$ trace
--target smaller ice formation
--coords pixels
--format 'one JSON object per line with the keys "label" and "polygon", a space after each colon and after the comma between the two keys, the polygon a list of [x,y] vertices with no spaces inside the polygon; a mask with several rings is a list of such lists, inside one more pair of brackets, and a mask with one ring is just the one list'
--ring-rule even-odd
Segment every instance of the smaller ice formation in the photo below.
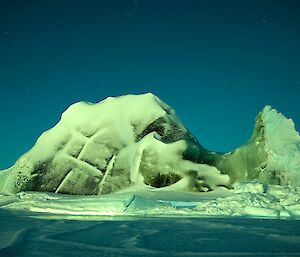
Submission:
{"label": "smaller ice formation", "polygon": [[204,148],[190,132],[185,128],[173,109],[153,94],[149,93],[141,95],[129,95],[114,98],[110,97],[96,104],[80,102],[69,107],[62,115],[60,122],[53,128],[43,133],[31,150],[20,158],[13,167],[0,173],[0,193],[17,193],[21,191],[36,191],[83,195],[90,195],[107,194],[124,190],[136,190],[154,188],[166,190],[201,192],[211,191],[221,187],[230,189],[235,182],[257,180],[263,183],[296,186],[300,185],[299,175],[300,169],[300,138],[292,120],[288,119],[268,105],[258,114],[253,134],[248,142],[230,153],[223,154],[210,151]]}
{"label": "smaller ice formation", "polygon": [[286,185],[295,186],[300,186],[300,140],[299,133],[295,130],[295,126],[292,119],[288,119],[282,114],[273,109],[268,105],[257,115],[254,131],[250,140],[245,144],[230,153],[221,155],[214,159],[213,164],[231,177],[231,181],[248,181],[257,178],[262,182],[268,184]]}

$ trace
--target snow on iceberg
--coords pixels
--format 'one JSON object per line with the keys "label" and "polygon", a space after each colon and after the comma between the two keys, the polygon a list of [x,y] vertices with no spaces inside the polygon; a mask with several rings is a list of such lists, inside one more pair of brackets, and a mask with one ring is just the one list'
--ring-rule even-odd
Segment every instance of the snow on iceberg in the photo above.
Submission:
{"label": "snow on iceberg", "polygon": [[[265,190],[268,185],[279,185],[281,191],[286,192],[284,188],[295,188],[300,185],[299,175],[300,169],[300,138],[292,120],[285,117],[267,105],[257,116],[253,134],[249,141],[240,147],[229,153],[217,153],[204,148],[182,123],[173,109],[152,93],[140,95],[128,95],[114,98],[110,97],[96,104],[81,102],[72,105],[63,114],[57,125],[42,134],[32,149],[19,158],[13,167],[0,172],[0,205],[11,208],[23,208],[33,210],[43,209],[54,212],[60,209],[71,213],[85,212],[90,209],[90,213],[111,213],[140,212],[175,213],[227,215],[299,216],[299,192],[295,189],[281,195],[292,200],[288,205],[280,200],[274,205],[274,196]],[[245,184],[253,188],[253,180],[260,187],[264,188],[263,192],[241,192],[238,185]],[[94,210],[94,206],[102,205],[107,207],[104,212]],[[82,197],[69,195],[86,195],[84,209],[80,204]],[[41,203],[51,195],[54,201],[47,201],[48,207]],[[168,197],[166,201],[160,197],[171,192],[173,200]],[[189,204],[197,191],[198,196],[193,205]],[[179,205],[188,206],[193,208],[178,208]],[[31,191],[34,193],[21,193],[24,191]],[[120,193],[125,200],[120,200]],[[154,196],[149,200],[149,194]]]}

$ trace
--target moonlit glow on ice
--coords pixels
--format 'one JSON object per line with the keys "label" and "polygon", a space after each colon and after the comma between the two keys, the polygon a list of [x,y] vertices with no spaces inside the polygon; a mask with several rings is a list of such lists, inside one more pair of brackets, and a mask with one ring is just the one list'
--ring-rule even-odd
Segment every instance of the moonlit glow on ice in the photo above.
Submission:
{"label": "moonlit glow on ice", "polygon": [[299,193],[300,149],[300,138],[292,120],[267,105],[257,116],[253,134],[248,142],[229,153],[218,153],[205,149],[181,122],[173,109],[152,93],[140,95],[130,95],[118,97],[110,97],[96,104],[80,102],[69,107],[63,114],[60,121],[56,126],[42,134],[32,149],[19,158],[14,167],[0,172],[0,206],[7,209],[77,216],[184,216],[216,216],[264,217],[284,219],[300,217]]}

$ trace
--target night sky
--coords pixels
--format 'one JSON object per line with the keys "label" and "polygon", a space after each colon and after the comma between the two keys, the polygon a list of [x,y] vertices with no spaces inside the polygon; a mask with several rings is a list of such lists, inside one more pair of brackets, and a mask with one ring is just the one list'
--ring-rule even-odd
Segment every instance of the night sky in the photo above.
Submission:
{"label": "night sky", "polygon": [[295,121],[297,127],[300,128],[300,110],[299,105],[300,83],[300,1],[283,0],[279,1],[241,1],[220,0],[210,1],[182,0],[88,1],[47,0],[35,1],[0,0],[0,105],[1,123],[0,130],[1,140],[0,169],[6,168],[13,164],[18,157],[30,149],[41,133],[55,125],[58,121],[62,112],[72,103],[79,101],[97,102],[109,96],[150,92],[155,94],[174,108],[186,126],[206,148],[218,151],[228,151],[244,143],[251,135],[256,114],[268,103]]}

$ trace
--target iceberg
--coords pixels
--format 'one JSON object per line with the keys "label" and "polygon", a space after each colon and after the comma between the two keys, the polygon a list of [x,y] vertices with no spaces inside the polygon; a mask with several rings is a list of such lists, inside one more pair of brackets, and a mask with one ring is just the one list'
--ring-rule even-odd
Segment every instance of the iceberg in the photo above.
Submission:
{"label": "iceberg", "polygon": [[30,151],[21,156],[11,168],[0,172],[0,206],[4,208],[80,216],[85,215],[158,215],[233,216],[268,217],[277,218],[300,217],[299,195],[300,149],[300,137],[292,121],[268,105],[257,115],[252,137],[243,145],[228,153],[221,153],[209,150],[202,146],[183,124],[173,108],[151,93],[139,95],[128,95],[117,97],[109,97],[98,103],[79,102],[72,105],[63,113],[59,122],[52,128],[42,134]]}

